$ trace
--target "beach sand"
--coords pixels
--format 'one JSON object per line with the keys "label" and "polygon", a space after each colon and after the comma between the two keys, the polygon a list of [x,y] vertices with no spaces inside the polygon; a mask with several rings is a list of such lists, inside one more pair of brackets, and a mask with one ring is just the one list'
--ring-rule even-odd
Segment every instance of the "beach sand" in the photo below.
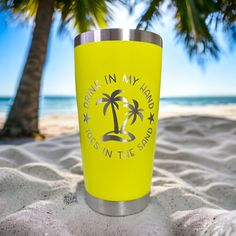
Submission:
{"label": "beach sand", "polygon": [[151,193],[151,203],[144,211],[136,215],[116,218],[99,215],[88,208],[84,201],[84,192],[83,175],[79,139],[78,133],[70,134],[64,134],[78,131],[76,115],[45,117],[41,118],[41,129],[49,136],[56,136],[40,142],[30,142],[23,145],[0,145],[0,236],[23,235],[51,235],[55,236],[88,235],[104,236],[108,235],[143,236],[147,235],[168,236],[208,236],[212,235],[227,236],[236,235],[236,119],[236,111],[232,107],[215,109],[205,107],[194,111],[183,109],[177,113],[160,111],[160,117],[156,146]]}

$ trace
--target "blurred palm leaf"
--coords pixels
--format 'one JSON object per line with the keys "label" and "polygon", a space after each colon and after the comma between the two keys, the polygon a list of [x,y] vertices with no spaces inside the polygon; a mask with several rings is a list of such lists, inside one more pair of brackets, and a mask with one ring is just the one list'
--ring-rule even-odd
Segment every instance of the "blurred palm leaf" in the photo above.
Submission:
{"label": "blurred palm leaf", "polygon": [[[215,31],[218,27],[219,24],[221,24],[226,35],[229,36],[231,42],[236,40],[236,26],[235,22],[236,18],[236,1],[216,0],[172,0],[168,1],[162,0],[149,0],[145,1],[146,7],[138,21],[137,27],[147,29],[154,25],[155,19],[159,19],[163,14],[160,9],[166,2],[169,10],[174,11],[175,26],[175,30],[177,38],[180,41],[184,43],[190,57],[197,56],[201,63],[210,56],[218,59],[220,51],[218,43],[216,40]],[[144,1],[136,0],[136,3],[144,3]]]}
{"label": "blurred palm leaf", "polygon": [[[112,2],[111,0],[55,0],[55,11],[61,13],[61,23],[60,30],[61,32],[69,22],[73,21],[73,25],[77,28],[79,32],[83,32],[88,30],[92,28],[103,28],[107,26],[108,17],[111,18],[111,14],[108,14],[108,4]],[[33,17],[36,15],[38,3],[39,0],[2,0],[0,3],[0,10],[7,10],[14,14],[19,14],[27,18]]]}
{"label": "blurred palm leaf", "polygon": [[92,28],[103,28],[107,26],[106,22],[107,22],[108,9],[107,4],[111,1],[97,0],[60,0],[56,1],[56,7],[61,13],[61,25],[60,30],[64,29],[64,28],[69,22],[73,21],[73,25],[77,28],[79,32],[82,32],[87,31]]}

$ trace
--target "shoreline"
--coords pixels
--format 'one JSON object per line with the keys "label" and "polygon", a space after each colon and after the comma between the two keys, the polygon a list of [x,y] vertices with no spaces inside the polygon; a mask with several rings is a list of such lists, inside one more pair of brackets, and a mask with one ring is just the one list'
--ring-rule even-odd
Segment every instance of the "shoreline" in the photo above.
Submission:
{"label": "shoreline", "polygon": [[[170,118],[170,117],[191,116],[197,115],[200,116],[208,116],[220,118],[224,118],[234,120],[236,120],[236,104],[228,105],[212,105],[194,106],[172,105],[160,106],[159,113],[159,119]],[[39,127],[42,134],[45,134],[46,138],[61,135],[79,132],[78,123],[78,117],[76,113],[70,114],[67,113],[63,114],[52,114],[42,115],[39,120]],[[4,115],[0,113],[0,127],[2,127],[5,119]]]}

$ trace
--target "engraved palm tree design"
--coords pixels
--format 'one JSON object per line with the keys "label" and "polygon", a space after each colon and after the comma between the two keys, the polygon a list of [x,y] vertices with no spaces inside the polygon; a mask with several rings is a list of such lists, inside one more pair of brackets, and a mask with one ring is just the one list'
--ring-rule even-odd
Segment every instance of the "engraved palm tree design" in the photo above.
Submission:
{"label": "engraved palm tree design", "polygon": [[[138,102],[134,99],[132,100],[134,104],[129,104],[126,98],[119,95],[119,94],[123,92],[123,90],[115,90],[115,91],[111,93],[111,95],[104,93],[103,92],[104,97],[97,100],[96,105],[100,105],[99,104],[104,102],[105,104],[103,108],[103,113],[105,116],[108,108],[108,107],[112,107],[111,108],[113,119],[114,129],[104,134],[102,138],[102,141],[109,141],[128,142],[133,141],[135,138],[134,134],[125,130],[126,127],[129,120],[132,118],[132,122],[129,124],[132,125],[136,122],[138,116],[139,118],[140,116],[141,121],[143,121],[143,115],[142,113],[143,109],[139,108],[139,106]],[[126,103],[122,106],[129,108],[130,110],[126,113],[127,117],[123,123],[120,129],[119,128],[118,117],[117,119],[116,109],[119,110],[119,106],[118,102],[121,102]]]}
{"label": "engraved palm tree design", "polygon": [[105,141],[113,140],[116,141],[122,141],[120,137],[116,134],[119,134],[120,133],[118,121],[116,111],[116,109],[120,109],[119,108],[118,102],[127,102],[126,98],[119,96],[118,95],[124,91],[122,90],[116,90],[110,95],[103,93],[104,97],[97,100],[96,105],[101,104],[99,103],[105,102],[105,104],[103,108],[103,114],[106,115],[107,110],[109,106],[111,106],[113,118],[114,128],[113,130],[108,132],[104,134],[102,140]]}
{"label": "engraved palm tree design", "polygon": [[123,123],[120,132],[123,134],[127,134],[130,138],[129,142],[135,139],[135,136],[131,133],[127,131],[125,131],[125,128],[128,122],[131,118],[133,118],[131,123],[129,124],[132,125],[136,122],[138,116],[143,122],[143,116],[142,111],[144,111],[144,109],[140,108],[138,102],[134,99],[132,99],[133,103],[133,105],[128,103],[123,106],[130,108],[128,109],[130,110],[126,113],[127,115],[127,117]]}

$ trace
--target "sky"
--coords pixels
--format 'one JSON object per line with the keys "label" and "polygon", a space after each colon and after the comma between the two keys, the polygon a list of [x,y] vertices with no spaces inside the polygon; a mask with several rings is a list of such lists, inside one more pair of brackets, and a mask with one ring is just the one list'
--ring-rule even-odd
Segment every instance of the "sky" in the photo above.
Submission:
{"label": "sky", "polygon": [[[166,16],[163,20],[154,27],[153,31],[161,35],[164,40],[161,94],[162,97],[191,96],[236,96],[236,50],[229,50],[223,38],[219,37],[223,43],[224,51],[221,56],[219,61],[214,61],[208,62],[204,69],[194,61],[190,61],[182,43],[178,43],[173,30],[174,22],[170,16]],[[14,96],[28,51],[31,38],[32,24],[17,23],[13,20],[5,13],[0,13],[0,96]],[[56,16],[53,25],[50,36],[47,60],[43,76],[41,95],[75,95],[73,41],[74,33],[66,33],[61,36],[58,32],[59,16]],[[110,23],[108,27],[135,28],[134,18],[128,16],[127,12],[123,9],[117,9],[115,15],[113,22]]]}

